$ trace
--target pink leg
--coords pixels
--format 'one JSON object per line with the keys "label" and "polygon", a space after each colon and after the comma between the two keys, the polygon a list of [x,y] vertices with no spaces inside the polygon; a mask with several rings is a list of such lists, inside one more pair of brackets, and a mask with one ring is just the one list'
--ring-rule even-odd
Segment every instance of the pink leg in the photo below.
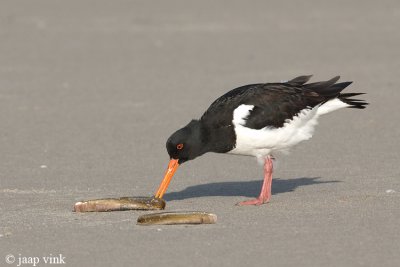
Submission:
{"label": "pink leg", "polygon": [[237,205],[241,206],[246,205],[260,205],[269,202],[271,195],[272,176],[273,170],[273,163],[272,158],[269,156],[265,158],[264,167],[264,179],[261,191],[259,197],[253,200],[251,200],[240,202]]}

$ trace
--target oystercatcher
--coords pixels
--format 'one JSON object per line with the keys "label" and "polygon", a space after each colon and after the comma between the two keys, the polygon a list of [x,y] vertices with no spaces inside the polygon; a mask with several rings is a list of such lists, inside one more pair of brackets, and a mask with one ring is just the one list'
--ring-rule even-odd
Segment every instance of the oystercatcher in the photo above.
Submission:
{"label": "oystercatcher", "polygon": [[274,154],[280,152],[287,152],[289,148],[312,137],[318,118],[322,115],[344,107],[360,109],[364,109],[368,103],[363,100],[351,98],[364,93],[341,93],[341,91],[353,82],[336,83],[340,77],[338,76],[326,81],[311,83],[307,83],[312,76],[300,76],[286,82],[278,83],[263,83],[246,85],[232,90],[215,100],[199,120],[193,120],[188,124],[171,135],[167,141],[166,146],[170,160],[165,176],[154,197],[162,198],[176,170],[180,164],[209,152],[224,153],[253,156],[264,163],[264,180],[259,197],[255,199],[238,203],[238,205],[258,205],[268,202],[271,196],[271,190]]}

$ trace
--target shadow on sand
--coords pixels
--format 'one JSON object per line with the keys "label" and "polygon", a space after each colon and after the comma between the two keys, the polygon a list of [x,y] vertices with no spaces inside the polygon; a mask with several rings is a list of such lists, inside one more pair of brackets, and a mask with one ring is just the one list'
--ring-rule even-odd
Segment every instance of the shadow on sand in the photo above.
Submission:
{"label": "shadow on sand", "polygon": [[[177,200],[181,200],[190,198],[194,198],[210,196],[232,196],[255,197],[259,194],[262,184],[262,180],[255,180],[251,181],[210,183],[193,186],[188,187],[181,191],[176,192],[166,193],[164,197],[166,201]],[[318,181],[319,177],[315,177],[311,178],[303,177],[304,178],[284,179],[274,178],[272,185],[272,194],[274,195],[282,193],[294,191],[297,187],[319,184],[341,182],[339,181]]]}

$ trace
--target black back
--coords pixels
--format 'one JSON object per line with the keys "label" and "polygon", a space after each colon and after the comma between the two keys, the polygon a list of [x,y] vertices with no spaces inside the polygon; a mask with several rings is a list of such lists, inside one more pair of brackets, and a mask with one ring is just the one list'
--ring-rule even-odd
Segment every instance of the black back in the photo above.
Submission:
{"label": "black back", "polygon": [[203,115],[200,120],[206,128],[212,128],[216,129],[232,127],[233,111],[242,104],[253,105],[254,107],[249,116],[247,117],[245,126],[249,128],[258,129],[266,127],[282,127],[286,120],[291,119],[301,111],[308,108],[312,108],[336,97],[356,108],[365,108],[366,103],[361,100],[355,100],[357,104],[351,99],[346,98],[357,94],[339,94],[343,89],[352,83],[351,82],[335,83],[339,80],[339,76],[327,81],[305,84],[312,76],[301,76],[284,83],[275,83],[253,84],[247,85],[232,90],[215,100]]}

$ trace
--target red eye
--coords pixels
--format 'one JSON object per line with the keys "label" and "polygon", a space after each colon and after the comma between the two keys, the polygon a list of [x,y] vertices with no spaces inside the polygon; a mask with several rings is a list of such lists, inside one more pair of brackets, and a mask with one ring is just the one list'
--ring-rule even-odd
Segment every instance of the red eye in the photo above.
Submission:
{"label": "red eye", "polygon": [[181,143],[177,145],[177,149],[179,150],[183,149],[184,145]]}

